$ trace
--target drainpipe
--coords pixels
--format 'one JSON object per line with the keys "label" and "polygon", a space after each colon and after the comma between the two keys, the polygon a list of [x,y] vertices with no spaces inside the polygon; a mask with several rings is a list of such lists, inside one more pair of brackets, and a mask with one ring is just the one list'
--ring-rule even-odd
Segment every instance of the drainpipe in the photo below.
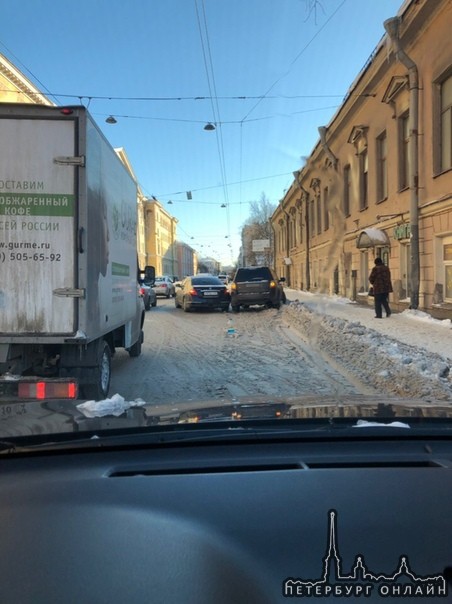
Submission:
{"label": "drainpipe", "polygon": [[308,191],[303,187],[299,179],[300,171],[296,171],[292,173],[299,188],[304,195],[305,199],[305,224],[306,228],[305,233],[306,233],[305,248],[306,253],[305,256],[305,266],[306,282],[305,287],[306,291],[310,291],[311,286],[310,279],[310,235],[309,212],[309,203],[310,203]]}
{"label": "drainpipe", "polygon": [[[290,217],[287,211],[284,209],[283,204],[284,199],[281,199],[279,203],[280,210],[284,214],[285,218],[286,230],[285,242],[286,254],[286,258],[290,258],[290,244],[289,229]],[[285,263],[285,273],[286,283],[289,288],[291,285],[291,279],[290,281],[291,276],[290,265]]]}
{"label": "drainpipe", "polygon": [[411,309],[417,309],[419,304],[420,274],[419,239],[419,170],[418,145],[419,86],[418,70],[416,64],[403,50],[399,36],[400,17],[395,17],[385,21],[384,26],[394,46],[396,58],[408,69],[410,97],[409,122],[409,185],[410,191],[411,265]]}
{"label": "drainpipe", "polygon": [[328,145],[326,141],[326,134],[327,128],[323,126],[317,128],[320,136],[320,142],[323,149],[326,154],[330,160],[334,168],[336,169],[338,161],[337,157],[334,154]]}
{"label": "drainpipe", "polygon": [[277,268],[276,261],[277,255],[276,257],[277,252],[276,241],[276,231],[273,225],[272,219],[270,217],[269,221],[273,236],[272,240],[273,238],[272,244],[273,242],[272,251],[273,256],[272,261],[272,266],[276,273],[277,271],[278,273]]}
{"label": "drainpipe", "polygon": [[[285,215],[286,219],[286,238],[285,236],[286,258],[288,262],[290,258],[290,216],[288,212],[283,208],[283,203],[281,200],[281,208]],[[285,268],[285,274],[287,286],[291,288],[291,265],[286,263]]]}
{"label": "drainpipe", "polygon": [[310,233],[309,210],[309,205],[310,201],[309,197],[309,193],[300,185],[301,189],[305,195],[305,221],[306,229],[305,227],[306,239],[306,253],[305,257],[306,261],[305,263],[306,283],[306,290],[310,291],[311,286],[310,275]]}

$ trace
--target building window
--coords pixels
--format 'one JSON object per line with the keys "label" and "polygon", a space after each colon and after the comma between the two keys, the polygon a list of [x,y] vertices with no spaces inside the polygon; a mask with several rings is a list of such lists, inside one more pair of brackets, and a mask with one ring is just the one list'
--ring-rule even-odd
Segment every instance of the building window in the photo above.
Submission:
{"label": "building window", "polygon": [[444,298],[448,301],[452,301],[452,242],[449,237],[445,242],[443,246],[444,277]]}
{"label": "building window", "polygon": [[377,139],[376,143],[377,157],[377,202],[382,201],[388,197],[387,178],[387,139],[386,132],[383,132]]}
{"label": "building window", "polygon": [[368,278],[370,273],[369,268],[369,256],[368,251],[363,251],[360,255],[360,275],[359,292],[367,292],[369,287],[369,283]]}
{"label": "building window", "polygon": [[328,197],[328,187],[325,187],[324,190],[323,199],[324,219],[324,229],[326,232],[329,228],[329,211],[328,204],[329,206]]}
{"label": "building window", "polygon": [[411,245],[408,243],[401,245],[401,286],[402,284],[401,298],[407,299],[411,297]]}
{"label": "building window", "polygon": [[320,195],[318,195],[316,201],[316,213],[317,225],[316,223],[317,229],[317,235],[321,234],[322,226],[322,218],[321,213],[322,215],[321,208],[321,202]]}
{"label": "building window", "polygon": [[315,232],[315,216],[314,207],[314,203],[313,199],[310,203],[309,208],[309,228],[310,237],[311,239]]}
{"label": "building window", "polygon": [[299,231],[298,240],[301,245],[303,242],[303,225],[302,216],[301,212],[300,212],[298,220],[298,227]]}
{"label": "building window", "polygon": [[409,186],[409,114],[407,113],[399,118],[399,190],[403,190]]}
{"label": "building window", "polygon": [[440,84],[441,119],[441,170],[443,171],[452,167],[452,76],[450,76]]}
{"label": "building window", "polygon": [[350,204],[351,182],[351,170],[350,165],[345,165],[343,172],[343,182],[344,186],[343,195],[343,211],[345,217],[350,216]]}
{"label": "building window", "polygon": [[368,157],[367,148],[359,154],[360,185],[360,210],[365,210],[368,206]]}

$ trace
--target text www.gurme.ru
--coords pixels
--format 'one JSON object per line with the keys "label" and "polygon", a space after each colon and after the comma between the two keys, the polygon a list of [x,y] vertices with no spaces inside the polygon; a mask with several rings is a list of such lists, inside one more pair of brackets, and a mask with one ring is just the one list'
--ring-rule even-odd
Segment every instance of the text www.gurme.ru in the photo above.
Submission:
{"label": "text www.gurme.ru", "polygon": [[12,250],[19,249],[50,249],[52,244],[45,242],[39,243],[35,242],[31,243],[19,242],[0,242],[0,249]]}

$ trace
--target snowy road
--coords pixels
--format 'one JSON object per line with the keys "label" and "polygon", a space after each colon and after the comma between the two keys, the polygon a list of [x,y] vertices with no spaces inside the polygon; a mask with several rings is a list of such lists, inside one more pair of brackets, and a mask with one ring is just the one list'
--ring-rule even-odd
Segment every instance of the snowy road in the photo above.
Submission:
{"label": "snowy road", "polygon": [[[132,360],[125,351],[119,351],[113,361],[113,375],[110,394],[119,393],[127,400],[141,398],[149,404],[208,401],[230,401],[240,397],[280,397],[373,395],[421,399],[426,402],[435,400],[452,401],[452,382],[451,361],[448,354],[449,331],[442,329],[444,346],[431,349],[442,328],[411,321],[401,315],[393,315],[390,321],[376,324],[381,331],[375,331],[372,311],[319,301],[309,295],[303,302],[292,302],[279,310],[254,308],[240,313],[200,312],[187,313],[175,308],[173,300],[159,299],[157,307],[146,313],[145,338],[142,355]],[[410,345],[396,338],[408,329]],[[416,339],[416,333],[426,330],[428,335]]]}
{"label": "snowy road", "polygon": [[[119,393],[128,400],[141,398],[150,404],[204,400],[233,401],[236,397],[265,395],[280,396],[374,394],[375,390],[358,379],[354,374],[311,346],[306,338],[289,321],[288,306],[279,310],[254,308],[237,314],[216,312],[185,312],[174,307],[174,300],[159,299],[157,306],[147,313],[145,324],[145,341],[141,357],[131,360],[126,352],[120,350],[113,360],[113,374],[110,393]],[[228,334],[228,329],[234,329],[236,333]]]}

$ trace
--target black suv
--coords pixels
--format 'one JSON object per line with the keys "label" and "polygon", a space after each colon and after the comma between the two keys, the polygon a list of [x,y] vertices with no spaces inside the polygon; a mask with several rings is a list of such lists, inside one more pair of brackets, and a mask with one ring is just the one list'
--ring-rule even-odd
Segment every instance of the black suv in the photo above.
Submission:
{"label": "black suv", "polygon": [[269,307],[280,308],[281,303],[285,303],[286,299],[282,284],[286,280],[283,278],[279,279],[271,268],[267,267],[246,267],[238,269],[231,285],[231,306],[233,311],[238,312],[241,306],[246,308],[252,305],[264,305]]}

